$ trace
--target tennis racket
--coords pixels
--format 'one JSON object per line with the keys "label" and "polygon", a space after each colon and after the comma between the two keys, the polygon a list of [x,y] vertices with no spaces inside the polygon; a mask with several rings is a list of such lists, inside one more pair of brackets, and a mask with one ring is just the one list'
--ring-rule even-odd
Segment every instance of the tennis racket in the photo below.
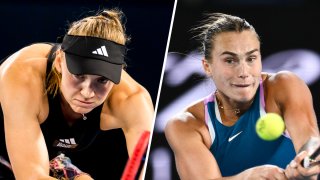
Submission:
{"label": "tennis racket", "polygon": [[136,179],[136,176],[139,176],[140,173],[137,173],[143,168],[139,165],[143,166],[143,163],[141,164],[142,161],[144,161],[143,156],[146,152],[149,140],[150,134],[150,132],[148,131],[144,131],[140,137],[137,144],[136,145],[133,153],[131,158],[128,161],[125,168],[121,178],[121,180],[132,180]]}
{"label": "tennis racket", "polygon": [[304,144],[300,151],[301,152],[303,150],[307,150],[309,153],[310,154],[301,161],[301,165],[305,168],[307,168],[320,164],[320,161],[315,159],[317,158],[317,157],[320,153],[320,138],[318,137],[312,137]]}

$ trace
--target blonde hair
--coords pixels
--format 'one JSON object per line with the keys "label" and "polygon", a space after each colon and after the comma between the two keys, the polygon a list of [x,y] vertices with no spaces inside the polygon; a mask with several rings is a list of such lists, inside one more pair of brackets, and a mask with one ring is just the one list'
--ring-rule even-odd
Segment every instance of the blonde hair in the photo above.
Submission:
{"label": "blonde hair", "polygon": [[[101,38],[118,43],[119,44],[125,45],[129,39],[125,33],[125,28],[121,21],[124,15],[120,10],[116,9],[109,10],[105,10],[101,12],[94,16],[90,16],[82,19],[78,21],[71,23],[67,33],[69,35],[88,36]],[[56,69],[53,62],[52,67],[47,78],[46,93],[52,94],[55,96],[60,89],[61,75]]]}

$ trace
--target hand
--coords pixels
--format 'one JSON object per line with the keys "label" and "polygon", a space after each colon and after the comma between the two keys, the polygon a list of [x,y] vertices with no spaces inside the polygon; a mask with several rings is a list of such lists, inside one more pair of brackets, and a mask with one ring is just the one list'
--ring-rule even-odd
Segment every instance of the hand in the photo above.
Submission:
{"label": "hand", "polygon": [[85,173],[83,173],[81,174],[76,176],[73,180],[93,180],[93,178],[89,175]]}
{"label": "hand", "polygon": [[[301,162],[303,159],[308,157],[308,155],[307,151],[302,151],[291,161],[289,165],[287,165],[285,172],[286,177],[290,180],[293,179],[299,179],[303,180],[307,179],[316,180],[317,178],[317,176],[320,172],[320,166],[319,164],[308,168],[304,168],[301,164]],[[316,158],[319,159],[319,157]]]}
{"label": "hand", "polygon": [[[67,180],[82,179],[89,179],[90,176],[88,174],[84,173],[78,168],[74,165],[72,164],[70,158],[67,157],[63,154],[61,154],[59,155],[50,161],[50,170],[55,178],[60,179]],[[89,176],[86,178],[85,177],[85,176]]]}
{"label": "hand", "polygon": [[273,165],[262,165],[264,166],[259,166],[251,168],[247,170],[240,174],[238,174],[242,176],[241,177],[240,179],[246,179],[250,180],[263,179],[274,180],[272,179],[279,180],[284,180],[288,179],[286,177],[283,169]]}

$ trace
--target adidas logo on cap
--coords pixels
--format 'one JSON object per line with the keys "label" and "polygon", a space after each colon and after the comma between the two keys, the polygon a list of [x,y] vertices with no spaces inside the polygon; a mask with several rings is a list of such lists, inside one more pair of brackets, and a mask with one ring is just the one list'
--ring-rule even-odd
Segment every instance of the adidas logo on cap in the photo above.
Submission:
{"label": "adidas logo on cap", "polygon": [[92,54],[98,54],[103,56],[108,57],[108,54],[105,46],[101,46],[101,47],[97,49],[94,51],[92,51]]}

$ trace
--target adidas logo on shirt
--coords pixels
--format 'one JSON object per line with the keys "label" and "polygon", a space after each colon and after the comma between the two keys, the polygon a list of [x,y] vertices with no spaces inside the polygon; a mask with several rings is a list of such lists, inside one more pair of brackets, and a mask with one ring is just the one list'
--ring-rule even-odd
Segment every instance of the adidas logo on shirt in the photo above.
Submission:
{"label": "adidas logo on shirt", "polygon": [[108,57],[108,54],[105,46],[101,46],[101,47],[97,49],[94,51],[92,51],[92,54],[97,54],[102,55],[106,57]]}
{"label": "adidas logo on shirt", "polygon": [[75,142],[75,139],[74,138],[71,138],[67,139],[63,139],[55,140],[53,144],[53,146],[57,147],[68,148],[75,148],[79,145]]}

